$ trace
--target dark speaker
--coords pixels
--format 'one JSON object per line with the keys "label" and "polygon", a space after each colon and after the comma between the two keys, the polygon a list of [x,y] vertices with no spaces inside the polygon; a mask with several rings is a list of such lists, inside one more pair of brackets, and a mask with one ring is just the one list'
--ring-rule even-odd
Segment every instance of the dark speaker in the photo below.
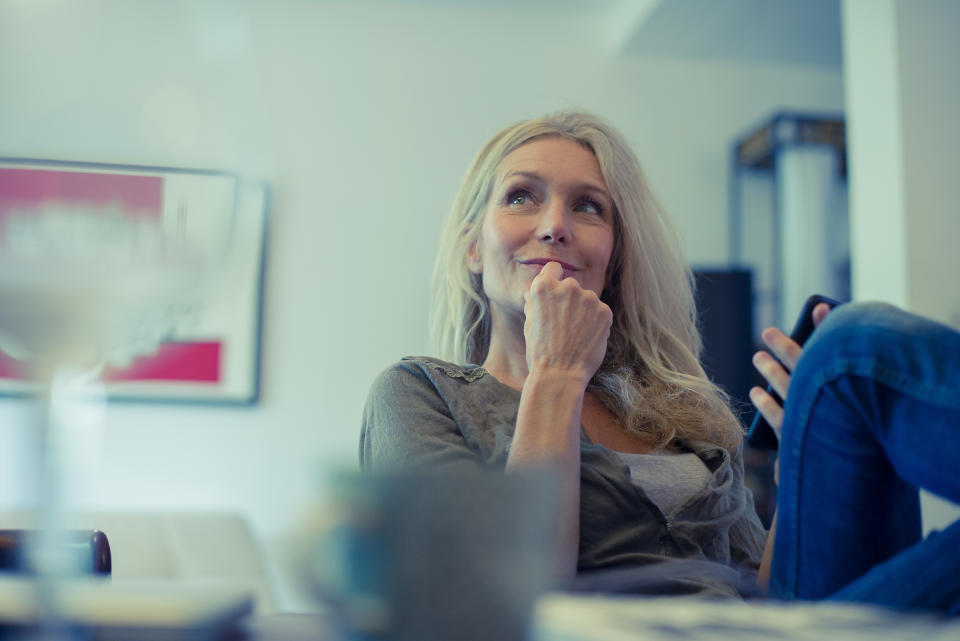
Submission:
{"label": "dark speaker", "polygon": [[749,406],[748,391],[755,381],[751,359],[754,351],[753,340],[752,280],[750,270],[741,270],[694,269],[698,320],[704,347],[701,361],[708,376],[731,396],[742,411]]}
{"label": "dark speaker", "polygon": [[[753,385],[765,384],[753,368],[751,360],[756,347],[753,343],[752,273],[745,270],[703,270],[694,270],[699,325],[704,343],[702,362],[709,377],[730,395],[733,407],[740,415],[742,424],[748,425],[756,412],[750,403],[748,392]],[[745,447],[744,454],[745,483],[752,490],[757,512],[765,526],[769,528],[776,501],[776,490],[772,481],[774,455],[766,451]]]}

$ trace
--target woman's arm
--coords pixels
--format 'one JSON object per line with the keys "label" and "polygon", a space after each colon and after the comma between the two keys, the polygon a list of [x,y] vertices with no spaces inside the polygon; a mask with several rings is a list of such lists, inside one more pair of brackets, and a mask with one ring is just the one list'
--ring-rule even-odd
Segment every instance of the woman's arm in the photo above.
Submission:
{"label": "woman's arm", "polygon": [[525,322],[524,331],[528,372],[523,385],[515,433],[507,464],[507,471],[538,465],[552,465],[560,472],[561,537],[561,556],[558,570],[562,578],[572,578],[576,572],[579,547],[580,475],[580,427],[583,401],[587,384],[602,362],[612,321],[612,312],[594,292],[584,289],[572,278],[562,279],[562,269],[558,263],[548,263],[535,278],[525,299]]}
{"label": "woman's arm", "polygon": [[[778,394],[786,401],[791,378],[790,374],[796,366],[802,354],[802,348],[779,330],[771,327],[764,330],[762,337],[765,343],[778,358],[780,363],[765,351],[755,353],[753,360],[754,365]],[[779,437],[784,415],[784,409],[771,395],[759,387],[755,387],[750,390],[751,400]],[[776,531],[776,515],[775,513],[768,533],[757,581],[760,587],[767,589],[769,583]],[[818,327],[830,311],[830,306],[822,302],[812,311],[814,326]],[[774,469],[774,482],[778,484],[779,465],[777,460]]]}
{"label": "woman's arm", "polygon": [[578,380],[558,372],[531,372],[524,384],[518,414],[516,430],[506,466],[507,471],[547,465],[557,470],[560,481],[558,489],[560,512],[559,560],[558,573],[560,579],[572,578],[576,575],[579,547],[580,475],[579,428],[585,386]]}
{"label": "woman's arm", "polygon": [[762,556],[759,570],[757,576],[757,584],[765,593],[769,587],[770,573],[773,554],[773,548],[776,532],[777,515],[775,511],[772,519],[770,529],[768,533]]}

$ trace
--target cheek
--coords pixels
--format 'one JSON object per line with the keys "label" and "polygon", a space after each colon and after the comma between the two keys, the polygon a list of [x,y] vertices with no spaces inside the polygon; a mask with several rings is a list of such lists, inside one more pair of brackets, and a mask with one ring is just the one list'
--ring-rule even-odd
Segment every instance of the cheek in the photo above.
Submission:
{"label": "cheek", "polygon": [[612,257],[614,246],[614,240],[612,232],[608,232],[601,237],[597,239],[597,243],[595,246],[597,249],[595,256],[598,266],[602,265],[605,270],[609,268],[609,264]]}
{"label": "cheek", "polygon": [[508,221],[494,215],[488,218],[483,230],[483,243],[489,254],[493,256],[499,256],[510,255],[518,244],[522,244],[522,234],[516,229],[516,225],[511,225]]}

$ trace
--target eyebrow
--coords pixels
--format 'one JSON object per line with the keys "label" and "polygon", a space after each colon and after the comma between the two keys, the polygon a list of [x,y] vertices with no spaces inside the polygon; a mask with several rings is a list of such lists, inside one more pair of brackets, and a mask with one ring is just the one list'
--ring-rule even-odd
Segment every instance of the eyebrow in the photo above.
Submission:
{"label": "eyebrow", "polygon": [[[520,177],[540,183],[546,182],[542,176],[534,172],[519,170],[513,170],[504,175],[501,182],[505,182],[515,177]],[[583,189],[595,192],[607,198],[611,198],[608,190],[598,185],[591,183],[581,183],[575,186],[578,189]]]}

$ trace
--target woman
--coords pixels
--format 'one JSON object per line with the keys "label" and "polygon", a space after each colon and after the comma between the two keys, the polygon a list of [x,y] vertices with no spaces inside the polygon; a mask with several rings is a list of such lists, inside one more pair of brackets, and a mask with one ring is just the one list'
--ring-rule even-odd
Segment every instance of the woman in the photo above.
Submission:
{"label": "woman", "polygon": [[[689,278],[670,227],[648,191],[640,169],[625,140],[594,116],[569,113],[519,123],[495,136],[473,160],[454,203],[435,269],[432,327],[444,359],[409,358],[388,369],[374,383],[365,413],[360,453],[362,467],[481,464],[512,470],[551,463],[562,471],[565,512],[563,570],[589,586],[669,594],[736,594],[759,566],[765,536],[743,482],[740,426],[698,364],[699,346]],[[960,504],[960,475],[951,472],[960,452],[960,332],[887,306],[848,304],[828,315],[826,305],[813,310],[816,331],[804,351],[780,331],[768,328],[763,338],[783,365],[761,351],[753,362],[786,401],[783,407],[757,387],[750,397],[783,438],[776,546],[770,536],[761,573],[776,597],[849,600],[960,613],[960,522],[922,540],[917,489],[921,486]],[[589,571],[619,568],[625,573],[597,573],[604,581],[583,580]]]}
{"label": "woman", "polygon": [[743,481],[741,429],[721,393],[706,377],[698,361],[700,342],[696,327],[690,275],[669,224],[650,193],[638,163],[625,140],[605,123],[587,114],[565,113],[518,123],[492,138],[472,162],[455,200],[435,265],[432,328],[444,360],[408,358],[383,373],[371,388],[361,439],[361,465],[368,470],[390,465],[444,465],[478,462],[511,470],[551,464],[561,471],[563,504],[562,567],[565,575],[612,568],[662,567],[665,561],[683,559],[657,591],[736,594],[741,576],[758,570],[765,534]]}

